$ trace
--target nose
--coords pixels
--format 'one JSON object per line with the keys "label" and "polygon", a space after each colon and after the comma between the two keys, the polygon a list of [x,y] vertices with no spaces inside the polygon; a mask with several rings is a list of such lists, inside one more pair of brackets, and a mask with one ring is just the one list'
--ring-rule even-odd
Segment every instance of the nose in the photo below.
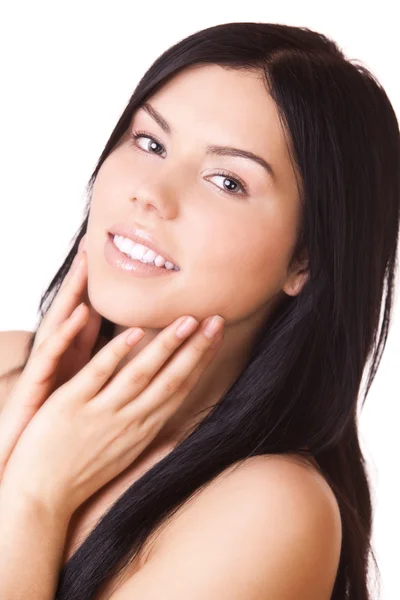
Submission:
{"label": "nose", "polygon": [[183,193],[185,182],[181,180],[182,176],[182,165],[169,163],[158,168],[157,176],[148,176],[140,182],[136,182],[134,191],[135,195],[131,197],[131,201],[136,203],[136,209],[140,208],[144,211],[158,211],[160,215],[167,219],[175,218],[179,210],[179,198],[183,197]]}
{"label": "nose", "polygon": [[135,204],[138,212],[141,210],[145,213],[147,212],[156,211],[165,219],[171,219],[177,217],[178,207],[177,202],[174,200],[168,194],[160,192],[151,193],[146,193],[142,192],[131,199],[131,202]]}

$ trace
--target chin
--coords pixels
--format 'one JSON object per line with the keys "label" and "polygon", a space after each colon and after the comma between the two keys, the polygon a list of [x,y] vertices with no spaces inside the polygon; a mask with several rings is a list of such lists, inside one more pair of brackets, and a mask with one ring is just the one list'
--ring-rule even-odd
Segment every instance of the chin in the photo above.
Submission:
{"label": "chin", "polygon": [[98,314],[115,324],[122,327],[140,327],[154,329],[162,329],[166,327],[181,315],[186,314],[186,312],[178,313],[179,307],[175,304],[172,311],[167,309],[162,305],[165,303],[158,301],[150,302],[148,293],[143,297],[131,290],[129,301],[127,300],[126,295],[118,294],[116,288],[112,288],[103,284],[96,284],[93,279],[89,279],[88,290],[88,295],[90,303]]}

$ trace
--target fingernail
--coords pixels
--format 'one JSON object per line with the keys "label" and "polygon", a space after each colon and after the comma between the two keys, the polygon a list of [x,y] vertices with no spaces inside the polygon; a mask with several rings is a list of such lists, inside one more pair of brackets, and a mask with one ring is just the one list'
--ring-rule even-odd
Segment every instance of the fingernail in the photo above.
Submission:
{"label": "fingernail", "polygon": [[210,339],[212,339],[222,328],[224,321],[223,317],[217,315],[212,318],[207,324],[204,329],[204,334]]}
{"label": "fingernail", "polygon": [[195,318],[190,316],[191,317],[188,317],[180,324],[176,330],[176,333],[177,337],[182,338],[182,339],[186,337],[195,330],[199,323],[198,322]]}
{"label": "fingernail", "polygon": [[84,302],[83,302],[77,306],[72,313],[70,317],[72,321],[80,317],[81,312],[84,305]]}
{"label": "fingernail", "polygon": [[130,330],[126,339],[126,343],[129,345],[133,345],[136,341],[138,341],[143,337],[144,333],[143,329],[139,328],[135,328]]}

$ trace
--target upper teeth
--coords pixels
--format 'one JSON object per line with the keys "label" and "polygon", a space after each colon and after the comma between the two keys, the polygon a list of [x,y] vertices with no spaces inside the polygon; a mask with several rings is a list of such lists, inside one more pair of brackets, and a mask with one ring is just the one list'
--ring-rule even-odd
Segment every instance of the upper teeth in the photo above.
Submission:
{"label": "upper teeth", "polygon": [[136,243],[129,239],[119,235],[113,235],[113,241],[116,247],[133,259],[140,260],[141,262],[154,264],[158,267],[164,267],[169,270],[179,270],[179,268],[169,261],[144,245],[139,243]]}

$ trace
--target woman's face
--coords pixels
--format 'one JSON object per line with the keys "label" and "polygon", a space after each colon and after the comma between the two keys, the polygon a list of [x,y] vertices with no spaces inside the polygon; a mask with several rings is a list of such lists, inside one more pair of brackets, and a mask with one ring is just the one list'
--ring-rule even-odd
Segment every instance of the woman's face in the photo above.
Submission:
{"label": "woman's face", "polygon": [[[139,108],[133,116],[127,133],[101,166],[94,185],[86,240],[88,256],[88,292],[91,303],[100,314],[122,328],[136,326],[157,330],[163,328],[182,315],[192,315],[200,320],[215,314],[224,316],[226,331],[238,325],[242,336],[250,335],[269,313],[275,301],[285,294],[296,295],[300,290],[305,276],[288,270],[300,216],[300,205],[295,177],[275,104],[267,92],[261,75],[211,65],[191,67],[178,74],[148,100],[149,105],[160,114],[172,131],[168,134],[144,108]],[[108,230],[113,224],[122,222],[150,232],[181,269],[163,277],[140,278],[111,266],[105,261],[104,250]],[[254,153],[272,165],[274,177],[259,163],[244,157],[206,153],[206,147],[211,144],[232,147]],[[133,140],[129,134],[144,129],[146,136]],[[217,174],[221,171],[230,171],[229,175]],[[243,190],[240,181],[244,182],[247,192]]]}

